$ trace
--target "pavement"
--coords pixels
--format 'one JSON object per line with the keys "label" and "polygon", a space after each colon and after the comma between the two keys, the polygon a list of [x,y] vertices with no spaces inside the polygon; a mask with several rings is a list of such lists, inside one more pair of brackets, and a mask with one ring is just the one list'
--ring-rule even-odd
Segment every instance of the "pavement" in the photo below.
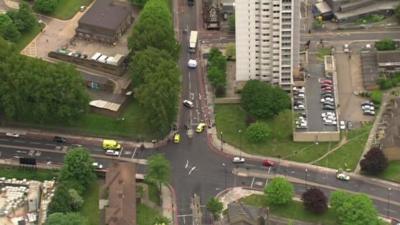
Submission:
{"label": "pavement", "polygon": [[171,186],[167,185],[163,185],[161,189],[162,207],[162,215],[170,220],[172,224],[176,224],[177,219],[176,216],[175,199],[176,199],[174,190]]}

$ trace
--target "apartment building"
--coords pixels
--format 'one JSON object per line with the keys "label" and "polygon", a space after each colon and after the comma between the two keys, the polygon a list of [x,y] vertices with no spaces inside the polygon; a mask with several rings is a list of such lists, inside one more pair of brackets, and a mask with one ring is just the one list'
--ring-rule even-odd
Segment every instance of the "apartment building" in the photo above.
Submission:
{"label": "apartment building", "polygon": [[235,2],[236,32],[236,79],[238,82],[253,79],[259,79],[280,86],[285,89],[289,89],[293,82],[293,72],[298,70],[299,61],[300,15],[300,0],[240,0]]}

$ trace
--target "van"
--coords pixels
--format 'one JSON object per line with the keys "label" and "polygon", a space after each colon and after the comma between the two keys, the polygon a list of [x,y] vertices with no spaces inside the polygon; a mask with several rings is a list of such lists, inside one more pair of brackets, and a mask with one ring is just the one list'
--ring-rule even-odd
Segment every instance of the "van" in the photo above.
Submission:
{"label": "van", "polygon": [[102,146],[104,150],[121,150],[121,146],[117,141],[113,140],[103,140],[103,144]]}

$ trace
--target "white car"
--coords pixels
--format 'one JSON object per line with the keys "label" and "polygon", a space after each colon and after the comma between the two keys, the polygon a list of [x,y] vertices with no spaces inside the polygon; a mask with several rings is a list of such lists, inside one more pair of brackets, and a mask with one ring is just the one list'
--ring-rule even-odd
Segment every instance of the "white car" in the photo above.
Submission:
{"label": "white car", "polygon": [[349,181],[350,180],[350,176],[343,172],[339,172],[339,170],[336,174],[336,178],[339,180],[345,181]]}
{"label": "white car", "polygon": [[8,132],[7,131],[6,136],[13,137],[17,138],[20,137],[20,134],[12,132]]}
{"label": "white car", "polygon": [[340,128],[341,130],[345,130],[346,128],[346,126],[345,121],[341,120],[343,121],[340,121]]}
{"label": "white car", "polygon": [[196,68],[197,66],[197,61],[193,59],[189,59],[188,64],[187,64],[189,68]]}
{"label": "white car", "polygon": [[108,150],[104,153],[107,155],[112,156],[119,156],[120,153],[118,152],[120,151]]}
{"label": "white car", "polygon": [[193,108],[194,106],[193,102],[192,102],[188,100],[184,100],[183,103],[183,105],[189,108]]}
{"label": "white car", "polygon": [[374,106],[368,105],[364,105],[360,108],[362,108],[362,110],[368,110],[373,111],[375,109]]}
{"label": "white car", "polygon": [[334,99],[333,98],[325,97],[327,98],[323,98],[319,101],[322,103],[327,102],[334,102]]}
{"label": "white car", "polygon": [[304,105],[297,105],[293,107],[295,108],[293,109],[298,110],[304,110],[305,109]]}
{"label": "white car", "polygon": [[304,93],[300,93],[296,95],[295,96],[295,97],[302,98],[306,97],[305,96]]}
{"label": "white car", "polygon": [[236,156],[236,157],[233,158],[232,162],[235,163],[244,163],[245,162],[245,158]]}
{"label": "white car", "polygon": [[343,49],[343,50],[345,53],[349,53],[350,52],[349,45],[348,44],[344,44]]}
{"label": "white car", "polygon": [[102,169],[103,167],[103,165],[98,162],[93,162],[92,165],[95,169]]}

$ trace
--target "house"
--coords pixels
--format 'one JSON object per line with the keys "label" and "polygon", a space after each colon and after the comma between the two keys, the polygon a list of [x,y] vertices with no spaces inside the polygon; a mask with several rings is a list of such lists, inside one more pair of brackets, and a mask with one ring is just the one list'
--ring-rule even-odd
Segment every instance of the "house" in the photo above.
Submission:
{"label": "house", "polygon": [[203,11],[203,17],[206,29],[219,29],[220,27],[220,19],[219,8],[217,7],[216,6],[212,0],[210,1],[208,1],[204,2]]}
{"label": "house", "polygon": [[131,25],[133,21],[132,8],[129,3],[116,0],[96,0],[92,7],[82,16],[78,23],[78,27],[76,29],[76,37],[89,40],[93,40],[112,44],[118,41],[119,39]]}
{"label": "house", "polygon": [[[228,205],[228,208],[226,218],[226,223],[230,225],[258,225],[262,224],[267,225],[268,209],[264,208],[260,208],[254,207],[247,205],[245,205],[239,202],[233,202]],[[264,223],[260,223],[260,221],[264,221]]]}
{"label": "house", "polygon": [[135,164],[128,162],[116,162],[109,168],[106,174],[105,185],[105,192],[108,193],[108,205],[105,209],[105,224],[110,225],[136,225],[136,168]]}
{"label": "house", "polygon": [[361,63],[361,68],[363,83],[364,88],[367,90],[372,90],[378,87],[377,83],[377,79],[379,78],[378,68],[377,67],[377,63],[376,52],[372,51],[362,51],[360,55]]}
{"label": "house", "polygon": [[394,50],[392,51],[378,51],[377,53],[377,57],[378,71],[381,73],[385,73],[387,74],[400,72],[400,51],[398,50]]}

